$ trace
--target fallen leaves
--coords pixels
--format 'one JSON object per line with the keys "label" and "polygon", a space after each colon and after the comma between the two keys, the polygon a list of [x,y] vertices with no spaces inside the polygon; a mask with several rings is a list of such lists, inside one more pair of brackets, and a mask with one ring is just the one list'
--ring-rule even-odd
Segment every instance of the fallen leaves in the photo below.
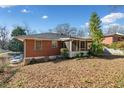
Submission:
{"label": "fallen leaves", "polygon": [[53,61],[42,63],[30,65],[22,67],[21,67],[20,71],[15,74],[8,83],[8,87],[49,87],[72,87],[124,87],[124,65],[124,58],[109,59],[99,58],[94,58],[90,59],[81,59],[79,60],[75,59],[65,60],[56,63]]}

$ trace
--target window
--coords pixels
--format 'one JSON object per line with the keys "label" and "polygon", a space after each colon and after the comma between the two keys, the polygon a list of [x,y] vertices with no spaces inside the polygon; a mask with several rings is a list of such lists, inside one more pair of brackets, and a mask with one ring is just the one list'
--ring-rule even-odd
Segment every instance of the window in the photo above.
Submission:
{"label": "window", "polygon": [[81,48],[85,48],[85,42],[83,40],[81,43]]}
{"label": "window", "polygon": [[41,48],[41,41],[40,40],[36,40],[35,44],[35,48],[36,50],[40,50]]}
{"label": "window", "polygon": [[52,41],[52,48],[57,48],[57,41]]}
{"label": "window", "polygon": [[66,48],[66,46],[65,42],[62,42],[62,48]]}
{"label": "window", "polygon": [[118,41],[121,41],[121,37],[118,37]]}

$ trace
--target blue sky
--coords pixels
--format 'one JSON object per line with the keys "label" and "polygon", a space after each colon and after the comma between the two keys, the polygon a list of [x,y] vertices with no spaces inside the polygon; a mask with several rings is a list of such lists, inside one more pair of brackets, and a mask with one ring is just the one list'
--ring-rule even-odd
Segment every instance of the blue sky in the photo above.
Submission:
{"label": "blue sky", "polygon": [[124,7],[120,7],[116,9],[110,6],[98,6],[88,5],[90,6],[81,5],[75,6],[77,5],[71,6],[72,5],[64,6],[57,6],[51,5],[53,6],[39,5],[40,6],[36,5],[32,6],[26,5],[28,6],[0,6],[0,25],[5,25],[12,30],[13,26],[18,25],[28,24],[28,25],[32,30],[36,30],[38,32],[45,32],[49,30],[47,29],[53,28],[58,24],[68,23],[72,26],[79,28],[80,28],[83,26],[84,26],[88,25],[89,19],[92,12],[97,12],[101,19],[103,23],[103,27],[104,26],[112,24],[115,24],[124,25]]}

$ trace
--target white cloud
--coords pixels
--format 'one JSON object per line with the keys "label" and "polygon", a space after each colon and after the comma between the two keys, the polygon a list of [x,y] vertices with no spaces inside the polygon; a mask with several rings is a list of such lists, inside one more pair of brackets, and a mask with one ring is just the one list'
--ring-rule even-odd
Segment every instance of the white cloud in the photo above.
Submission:
{"label": "white cloud", "polygon": [[84,26],[89,27],[89,23],[88,22],[84,24],[86,25]]}
{"label": "white cloud", "polygon": [[26,9],[21,10],[22,13],[30,13],[30,11]]}
{"label": "white cloud", "polygon": [[117,12],[119,13],[111,13],[108,15],[107,15],[101,19],[104,24],[107,24],[112,23],[118,20],[119,19],[120,19],[124,18],[124,13],[123,13]]}
{"label": "white cloud", "polygon": [[42,19],[47,19],[48,17],[49,16],[46,15],[42,16]]}
{"label": "white cloud", "polygon": [[85,27],[89,27],[89,23],[87,22],[82,25],[80,25],[81,28]]}
{"label": "white cloud", "polygon": [[0,8],[9,8],[14,6],[16,5],[0,5]]}

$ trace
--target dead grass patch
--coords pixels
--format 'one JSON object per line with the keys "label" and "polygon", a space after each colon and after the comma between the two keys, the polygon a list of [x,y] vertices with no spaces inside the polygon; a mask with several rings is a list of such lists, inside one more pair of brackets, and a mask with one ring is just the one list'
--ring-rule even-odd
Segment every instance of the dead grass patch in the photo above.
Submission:
{"label": "dead grass patch", "polygon": [[53,61],[31,65],[25,66],[20,69],[10,80],[7,85],[7,87],[48,87],[46,88],[53,87],[86,87],[97,87],[102,88],[120,87],[124,87],[124,58],[109,59],[103,58],[95,58],[87,59],[89,58],[85,58],[83,59],[73,59],[61,61],[56,63]]}

